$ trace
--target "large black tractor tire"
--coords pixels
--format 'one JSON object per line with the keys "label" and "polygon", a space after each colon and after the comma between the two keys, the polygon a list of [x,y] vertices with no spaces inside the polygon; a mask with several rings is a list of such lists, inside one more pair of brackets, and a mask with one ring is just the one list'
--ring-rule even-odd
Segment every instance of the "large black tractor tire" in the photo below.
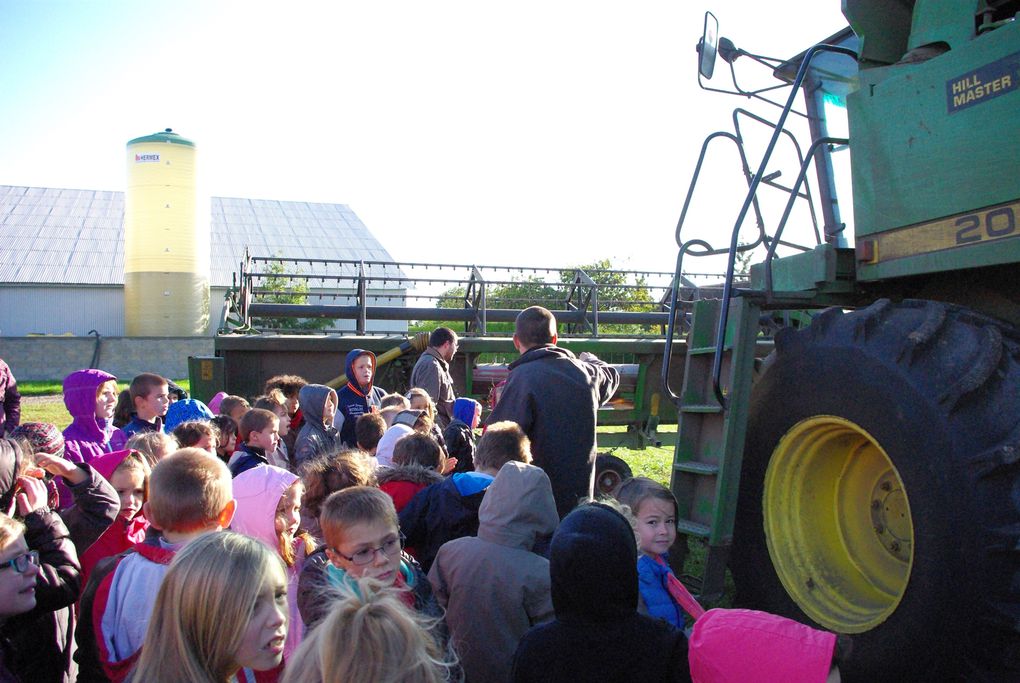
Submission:
{"label": "large black tractor tire", "polygon": [[753,388],[731,563],[739,604],[782,614],[824,629],[851,634],[854,649],[843,671],[845,680],[1020,680],[1020,337],[1009,327],[968,310],[935,302],[882,300],[850,314],[834,309],[822,312],[807,329],[779,331],[773,357]]}

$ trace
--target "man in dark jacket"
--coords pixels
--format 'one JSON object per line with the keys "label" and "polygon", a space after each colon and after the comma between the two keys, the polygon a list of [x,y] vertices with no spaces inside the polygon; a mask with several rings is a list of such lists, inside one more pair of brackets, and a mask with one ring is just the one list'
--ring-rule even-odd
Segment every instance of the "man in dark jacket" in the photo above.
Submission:
{"label": "man in dark jacket", "polygon": [[619,385],[619,372],[590,353],[583,353],[577,358],[570,351],[557,347],[556,320],[551,312],[541,306],[532,306],[517,316],[513,341],[521,356],[510,364],[510,374],[498,402],[486,424],[509,420],[519,424],[531,441],[534,464],[545,470],[551,481],[558,512],[561,518],[577,505],[579,499],[592,495],[596,452],[596,415],[598,408],[609,400]]}
{"label": "man in dark jacket", "polygon": [[550,555],[551,596],[555,614],[555,621],[533,627],[522,638],[513,658],[511,680],[515,683],[593,681],[609,683],[690,681],[686,638],[682,632],[657,619],[638,613],[637,550],[631,525],[618,511],[602,503],[580,506],[563,519],[552,540]]}
{"label": "man in dark jacket", "polygon": [[453,406],[456,398],[449,366],[458,348],[458,339],[454,331],[445,327],[438,327],[430,334],[428,348],[421,354],[412,371],[410,378],[410,387],[424,389],[435,402],[437,410],[436,420],[441,430],[445,429],[453,418]]}

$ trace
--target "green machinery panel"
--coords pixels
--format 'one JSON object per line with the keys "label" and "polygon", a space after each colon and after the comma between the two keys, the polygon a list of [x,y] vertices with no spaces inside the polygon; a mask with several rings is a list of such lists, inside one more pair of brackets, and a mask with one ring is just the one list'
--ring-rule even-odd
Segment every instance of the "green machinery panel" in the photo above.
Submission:
{"label": "green machinery panel", "polygon": [[847,97],[853,171],[855,227],[859,282],[1020,261],[1020,176],[1018,158],[1020,143],[1020,21],[959,44],[948,52],[916,64],[900,64],[861,70],[859,88]]}

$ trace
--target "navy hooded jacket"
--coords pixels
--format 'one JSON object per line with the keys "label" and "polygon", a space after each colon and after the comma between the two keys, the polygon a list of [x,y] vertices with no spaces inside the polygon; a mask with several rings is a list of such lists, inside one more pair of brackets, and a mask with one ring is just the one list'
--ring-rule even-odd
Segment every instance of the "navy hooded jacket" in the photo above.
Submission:
{"label": "navy hooded jacket", "polygon": [[556,617],[554,621],[533,627],[522,639],[514,657],[511,680],[517,683],[533,681],[546,683],[582,681],[594,681],[627,683],[631,681],[678,682],[691,680],[687,660],[687,642],[682,632],[659,620],[638,613],[637,549],[631,525],[619,512],[601,503],[580,506],[565,517],[553,537],[550,554],[551,595]]}
{"label": "navy hooded jacket", "polygon": [[[355,431],[355,423],[360,416],[369,413],[372,406],[377,408],[381,407],[381,399],[386,394],[385,390],[373,385],[376,371],[376,358],[374,353],[361,349],[353,349],[346,355],[345,370],[348,381],[346,385],[338,391],[338,414],[343,415],[343,423],[340,429],[340,438],[344,445],[353,448],[357,448],[357,443]],[[352,367],[356,359],[362,356],[370,356],[372,363],[372,379],[367,386],[362,386],[353,376]]]}

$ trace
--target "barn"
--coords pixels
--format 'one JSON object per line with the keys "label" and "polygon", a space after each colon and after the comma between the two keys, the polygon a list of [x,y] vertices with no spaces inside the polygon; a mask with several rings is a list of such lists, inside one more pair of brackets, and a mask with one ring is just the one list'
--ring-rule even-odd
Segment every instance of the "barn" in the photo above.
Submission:
{"label": "barn", "polygon": [[[21,337],[34,334],[87,336],[93,330],[106,338],[124,335],[124,192],[16,186],[0,187],[0,337]],[[213,335],[219,325],[222,303],[247,249],[251,256],[378,261],[393,261],[390,255],[348,205],[244,198],[210,197],[210,321],[207,335]],[[376,296],[399,302],[405,292],[398,284],[390,283],[391,290],[375,292]]]}

